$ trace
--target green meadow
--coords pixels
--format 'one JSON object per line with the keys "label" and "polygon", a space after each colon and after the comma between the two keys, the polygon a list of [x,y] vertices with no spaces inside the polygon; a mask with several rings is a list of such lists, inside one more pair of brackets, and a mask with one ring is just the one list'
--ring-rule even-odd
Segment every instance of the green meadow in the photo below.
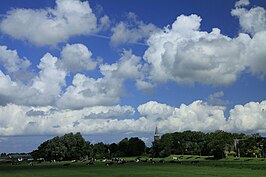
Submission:
{"label": "green meadow", "polygon": [[[130,162],[123,164],[114,164],[106,167],[104,162],[98,162],[94,165],[88,165],[84,162],[71,163],[69,162],[61,162],[51,163],[47,162],[39,164],[35,163],[32,167],[26,164],[14,165],[5,164],[0,166],[0,177],[266,177],[266,161],[262,159],[234,158],[229,158],[222,160],[204,160],[200,157],[190,156],[186,156],[182,162],[182,164],[178,163],[171,163],[166,159],[162,163],[158,158],[156,163],[145,162],[134,163],[136,162]],[[192,163],[194,159],[198,159],[197,163]],[[68,166],[64,165],[68,164]]]}

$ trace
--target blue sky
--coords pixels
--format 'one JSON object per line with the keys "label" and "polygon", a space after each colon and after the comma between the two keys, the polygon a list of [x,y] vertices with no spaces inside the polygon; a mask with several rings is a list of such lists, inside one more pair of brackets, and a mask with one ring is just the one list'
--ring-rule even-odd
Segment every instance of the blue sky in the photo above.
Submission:
{"label": "blue sky", "polygon": [[102,141],[108,143],[120,141],[123,137],[137,136],[141,138],[149,145],[156,125],[161,133],[189,130],[209,132],[219,130],[248,133],[266,134],[266,91],[266,51],[266,2],[257,0],[224,1],[168,0],[163,2],[158,0],[135,1],[131,0],[92,0],[88,1],[72,0],[29,0],[24,2],[17,0],[2,0],[0,10],[0,152],[27,152],[33,150],[43,141],[54,136],[70,132],[80,132],[92,143]]}

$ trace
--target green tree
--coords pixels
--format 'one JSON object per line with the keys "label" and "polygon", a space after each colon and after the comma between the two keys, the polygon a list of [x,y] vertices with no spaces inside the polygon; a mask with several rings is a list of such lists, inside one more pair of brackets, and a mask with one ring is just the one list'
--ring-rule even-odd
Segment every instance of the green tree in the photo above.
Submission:
{"label": "green tree", "polygon": [[164,157],[171,155],[172,150],[173,146],[173,141],[172,134],[168,133],[169,134],[164,134],[161,138],[160,142],[159,140],[159,145],[161,150],[159,154],[159,156]]}
{"label": "green tree", "polygon": [[52,139],[46,141],[39,146],[37,150],[33,151],[32,154],[35,159],[40,158],[44,158],[47,160],[67,160],[80,159],[87,155],[89,151],[88,148],[88,144],[81,135],[80,133],[73,134],[72,132],[61,137],[56,137]]}
{"label": "green tree", "polygon": [[6,157],[8,155],[6,153],[2,153],[1,152],[0,157]]}
{"label": "green tree", "polygon": [[215,159],[220,159],[225,157],[225,153],[224,152],[227,145],[232,145],[233,143],[233,138],[232,134],[222,131],[217,131],[207,134],[206,142],[208,147],[210,150]]}
{"label": "green tree", "polygon": [[140,139],[136,137],[132,138],[130,138],[128,142],[127,152],[127,156],[137,156],[142,155],[145,151],[145,147],[146,147],[144,142]]}
{"label": "green tree", "polygon": [[127,155],[128,153],[128,138],[125,138],[121,140],[118,144],[118,150],[117,155],[122,157]]}
{"label": "green tree", "polygon": [[108,149],[107,149],[105,144],[102,142],[98,143],[97,143],[93,145],[93,150],[94,156],[96,159],[100,159],[107,158],[108,156]]}
{"label": "green tree", "polygon": [[109,148],[111,156],[116,157],[117,155],[118,149],[118,145],[115,143],[113,143],[109,145]]}

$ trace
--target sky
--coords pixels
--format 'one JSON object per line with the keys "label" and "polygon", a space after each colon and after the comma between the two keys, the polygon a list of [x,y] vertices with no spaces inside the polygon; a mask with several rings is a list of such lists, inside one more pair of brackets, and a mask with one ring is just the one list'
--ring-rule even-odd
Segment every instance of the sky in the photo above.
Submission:
{"label": "sky", "polygon": [[143,1],[137,0],[29,0],[25,1],[15,0],[1,0],[0,9],[0,152],[30,152],[45,140],[71,132],[79,132],[89,141],[93,143],[101,142],[107,143],[118,142],[125,137],[139,137],[150,146],[156,125],[161,134],[188,130],[208,132],[219,130],[249,134],[256,133],[266,136],[266,79],[266,1],[258,0],[242,0],[238,1],[226,0],[181,0],[171,1],[147,0]]}

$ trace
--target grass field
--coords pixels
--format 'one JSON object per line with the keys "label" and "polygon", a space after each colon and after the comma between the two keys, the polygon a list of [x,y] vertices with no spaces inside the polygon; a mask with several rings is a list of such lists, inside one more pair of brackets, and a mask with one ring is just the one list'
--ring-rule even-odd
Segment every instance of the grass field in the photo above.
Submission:
{"label": "grass field", "polygon": [[204,177],[208,176],[217,177],[266,177],[266,172],[263,170],[239,169],[232,169],[217,167],[203,167],[181,166],[163,165],[157,166],[159,165],[152,166],[140,165],[138,166],[127,165],[123,166],[119,166],[107,167],[102,166],[92,167],[79,167],[57,168],[39,168],[8,170],[0,171],[1,177],[195,177]]}
{"label": "grass field", "polygon": [[[182,164],[176,163],[169,163],[174,156],[170,156],[164,159],[155,159],[156,163],[154,164],[149,162],[143,163],[142,162],[138,163],[132,162],[118,165],[117,163],[107,167],[103,162],[99,162],[94,165],[89,165],[85,162],[70,163],[70,162],[61,162],[51,163],[47,162],[39,164],[35,162],[33,166],[29,166],[25,163],[20,165],[0,164],[0,177],[266,177],[266,159],[244,158],[235,158],[231,157],[220,160],[205,160],[209,158],[198,156],[175,156],[182,160]],[[125,158],[128,161],[134,161],[135,157]],[[67,163],[71,165],[65,166],[63,165]],[[146,159],[148,157],[142,157],[142,159]],[[162,160],[166,163],[159,162]],[[198,163],[190,163],[194,161]]]}
{"label": "grass field", "polygon": [[266,177],[266,163],[259,161],[252,162],[248,161],[233,161],[225,160],[223,161],[204,161],[197,164],[192,164],[188,162],[182,164],[160,163],[150,164],[152,163],[128,163],[120,165],[115,164],[107,167],[102,163],[98,163],[92,166],[88,166],[83,163],[72,164],[69,166],[62,166],[66,162],[59,163],[55,163],[51,164],[49,163],[37,164],[33,166],[21,165],[16,166],[4,165],[0,166],[0,177]]}

